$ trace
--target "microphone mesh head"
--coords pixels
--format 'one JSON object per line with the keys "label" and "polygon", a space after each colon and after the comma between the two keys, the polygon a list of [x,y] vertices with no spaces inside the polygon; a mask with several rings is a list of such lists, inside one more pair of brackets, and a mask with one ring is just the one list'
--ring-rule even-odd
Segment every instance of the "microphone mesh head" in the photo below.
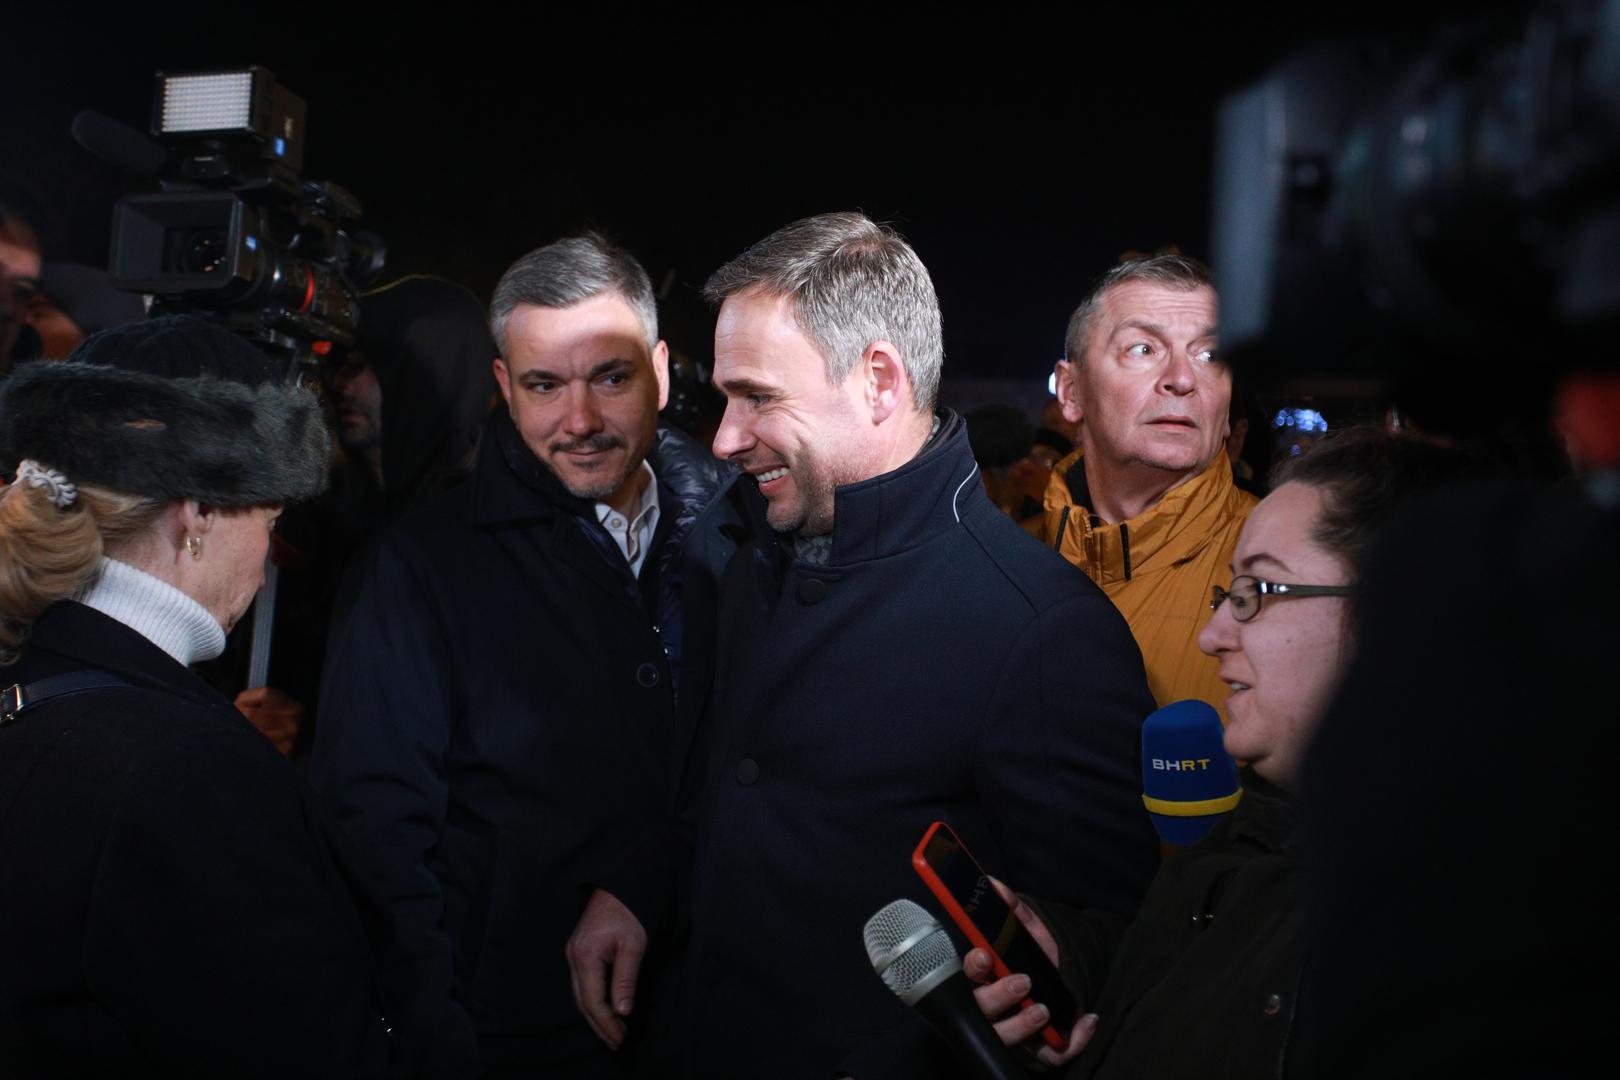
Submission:
{"label": "microphone mesh head", "polygon": [[863,936],[869,959],[887,986],[909,1006],[943,980],[961,970],[960,959],[948,935],[932,915],[911,900],[899,899],[887,905],[867,921]]}

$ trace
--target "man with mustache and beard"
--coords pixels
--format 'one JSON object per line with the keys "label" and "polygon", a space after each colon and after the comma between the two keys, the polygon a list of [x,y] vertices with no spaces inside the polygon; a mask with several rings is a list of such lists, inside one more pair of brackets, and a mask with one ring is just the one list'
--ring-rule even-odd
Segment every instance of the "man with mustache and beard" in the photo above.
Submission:
{"label": "man with mustache and beard", "polygon": [[1206,265],[1177,253],[1129,258],[1105,273],[1071,316],[1066,337],[1066,359],[1056,365],[1057,398],[1067,419],[1078,424],[1077,450],[1054,467],[1035,534],[1089,576],[1121,610],[1142,652],[1150,689],[1159,705],[1195,697],[1224,709],[1226,694],[1215,660],[1198,649],[1198,637],[1209,617],[1210,586],[1227,583],[1230,558],[1242,526],[1258,499],[1237,487],[1226,452],[1233,376],[1217,350],[1217,299]]}
{"label": "man with mustache and beard", "polygon": [[[729,492],[736,474],[680,432],[657,425],[668,391],[668,349],[657,333],[655,298],[646,271],[627,253],[593,234],[558,241],[521,258],[504,274],[491,303],[495,377],[504,402],[483,429],[471,479],[402,518],[372,553],[351,612],[334,628],[313,770],[316,784],[352,836],[366,877],[390,912],[396,934],[387,958],[396,1033],[413,1047],[424,1074],[609,1078],[647,1062],[650,1036],[641,1023],[662,984],[661,947],[640,971],[642,952],[673,924],[676,786],[710,687],[716,580],[739,535]],[[641,987],[634,1005],[618,989],[623,980]],[[599,1011],[581,1016],[575,998]]]}

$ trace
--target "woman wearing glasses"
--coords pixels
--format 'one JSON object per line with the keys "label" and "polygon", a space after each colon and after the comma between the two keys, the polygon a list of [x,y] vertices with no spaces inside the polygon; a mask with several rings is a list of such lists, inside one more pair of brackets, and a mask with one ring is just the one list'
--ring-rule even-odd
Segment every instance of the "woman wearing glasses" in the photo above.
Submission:
{"label": "woman wearing glasses", "polygon": [[[1225,749],[1245,764],[1243,800],[1206,838],[1166,861],[1134,921],[1113,945],[1097,917],[1035,900],[1019,910],[1086,1008],[1061,1055],[1043,1046],[1038,1055],[1048,1066],[1067,1064],[1065,1077],[1283,1076],[1307,1070],[1310,1051],[1291,1040],[1304,941],[1304,862],[1294,803],[1303,758],[1354,646],[1356,622],[1353,587],[1372,536],[1404,502],[1473,471],[1454,451],[1372,430],[1352,430],[1285,468],[1274,491],[1250,514],[1234,551],[1231,586],[1214,590],[1214,612],[1199,638],[1202,650],[1217,658],[1228,689]],[[1003,1016],[1028,990],[1016,974],[979,989],[980,1005],[991,1018]],[[1024,1041],[1045,1023],[1044,1008],[1015,1012],[995,1025],[1009,1046]],[[965,963],[970,975],[989,975],[988,957],[975,950]]]}

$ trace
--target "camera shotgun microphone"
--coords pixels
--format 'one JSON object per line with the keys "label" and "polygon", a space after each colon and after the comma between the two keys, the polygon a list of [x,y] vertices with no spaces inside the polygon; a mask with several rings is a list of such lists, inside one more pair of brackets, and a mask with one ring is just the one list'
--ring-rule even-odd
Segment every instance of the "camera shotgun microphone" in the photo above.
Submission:
{"label": "camera shotgun microphone", "polygon": [[86,110],[77,114],[70,125],[71,134],[81,147],[127,174],[138,177],[153,178],[160,176],[167,157],[167,151],[162,145],[141,131],[97,112]]}
{"label": "camera shotgun microphone", "polygon": [[867,953],[876,972],[903,1003],[919,1011],[960,1056],[971,1075],[989,1080],[1028,1080],[1029,1075],[1016,1062],[980,1010],[955,949],[947,933],[933,916],[911,900],[898,899],[885,906],[867,921],[863,934]]}

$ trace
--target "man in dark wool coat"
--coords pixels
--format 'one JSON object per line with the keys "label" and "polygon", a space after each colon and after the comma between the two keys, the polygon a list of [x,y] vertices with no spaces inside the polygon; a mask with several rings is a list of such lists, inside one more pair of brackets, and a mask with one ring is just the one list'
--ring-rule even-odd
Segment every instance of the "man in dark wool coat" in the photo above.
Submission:
{"label": "man in dark wool coat", "polygon": [[713,274],[704,292],[719,307],[714,381],[728,402],[713,450],[743,468],[767,526],[731,560],[723,583],[711,755],[698,810],[687,992],[690,1072],[725,1077],[952,1076],[952,1066],[911,1050],[918,1020],[874,975],[861,943],[864,921],[899,896],[933,906],[909,858],[931,821],[947,820],[986,869],[1021,890],[1050,890],[1099,913],[1098,933],[1112,932],[1136,907],[1157,865],[1157,842],[1140,802],[1139,724],[1153,707],[1139,653],[1122,618],[1093,584],[997,510],[985,494],[960,416],[935,407],[943,352],[938,301],[927,270],[901,236],[856,213],[810,217],[777,231]]}
{"label": "man in dark wool coat", "polygon": [[[404,1002],[396,1025],[432,1076],[612,1077],[627,1059],[602,1044],[625,1042],[628,1002],[616,1014],[605,1006],[613,964],[630,971],[671,920],[675,845],[664,832],[710,685],[717,576],[736,546],[737,514],[726,495],[736,474],[678,431],[658,427],[657,414],[668,394],[668,349],[657,333],[654,293],[644,270],[630,255],[593,235],[561,240],[519,259],[504,275],[491,302],[495,376],[505,402],[485,425],[470,480],[407,514],[382,538],[359,582],[354,606],[333,632],[313,765],[316,786],[349,829],[397,928],[386,974]],[[564,950],[574,926],[586,914],[590,932]],[[576,1006],[575,997],[599,1005],[590,1024]],[[639,937],[612,932],[629,923]]]}

